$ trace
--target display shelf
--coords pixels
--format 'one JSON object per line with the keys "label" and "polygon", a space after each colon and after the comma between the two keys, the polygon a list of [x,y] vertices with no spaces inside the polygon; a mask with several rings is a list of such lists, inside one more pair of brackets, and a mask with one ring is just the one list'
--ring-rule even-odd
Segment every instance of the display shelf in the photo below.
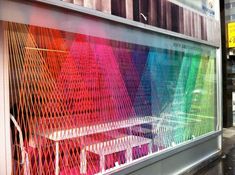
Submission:
{"label": "display shelf", "polygon": [[156,122],[162,119],[159,118],[147,116],[145,117],[138,117],[125,120],[116,121],[112,122],[104,123],[96,125],[84,126],[85,127],[72,128],[59,130],[55,129],[51,129],[48,131],[40,131],[36,134],[51,140],[56,141],[60,141],[62,140],[75,138],[98,133],[106,132],[123,128],[127,128],[132,127],[136,125],[138,125],[155,122]]}
{"label": "display shelf", "polygon": [[105,156],[110,154],[117,153],[122,151],[126,151],[125,156],[126,161],[127,163],[132,161],[133,157],[132,152],[132,148],[148,144],[149,154],[153,153],[152,152],[152,141],[153,140],[142,137],[130,135],[128,136],[122,137],[114,140],[110,140],[105,142],[102,142],[91,145],[85,146],[87,147],[83,148],[81,155],[81,166],[81,172],[82,174],[86,174],[86,167],[87,163],[86,162],[86,158],[85,154],[86,154],[84,150],[97,154],[100,156],[100,172],[104,172],[105,170]]}

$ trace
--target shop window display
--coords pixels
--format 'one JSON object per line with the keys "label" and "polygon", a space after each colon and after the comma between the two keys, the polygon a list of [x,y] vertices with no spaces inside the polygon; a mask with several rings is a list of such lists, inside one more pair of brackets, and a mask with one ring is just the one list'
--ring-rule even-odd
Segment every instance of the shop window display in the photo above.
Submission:
{"label": "shop window display", "polygon": [[[216,102],[215,49],[206,45],[193,43],[186,45],[183,40],[172,38],[173,47],[153,47],[103,38],[22,24],[7,22],[5,26],[5,36],[9,54],[10,103],[12,148],[13,170],[14,174],[24,173],[39,174],[91,174],[102,173],[109,170],[132,162],[138,159],[167,149],[191,140],[197,137],[215,130]],[[160,43],[165,41],[163,35]]]}

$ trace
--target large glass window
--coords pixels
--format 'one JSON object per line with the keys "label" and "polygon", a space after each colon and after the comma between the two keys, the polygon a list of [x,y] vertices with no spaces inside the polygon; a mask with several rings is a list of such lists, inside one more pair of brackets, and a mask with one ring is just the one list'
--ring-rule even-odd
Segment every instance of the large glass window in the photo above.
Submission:
{"label": "large glass window", "polygon": [[159,47],[153,47],[120,41],[45,28],[8,22],[5,26],[6,41],[9,52],[10,103],[13,169],[14,174],[30,172],[32,174],[40,173],[45,174],[94,174],[107,171],[132,162],[137,159],[175,146],[215,130],[216,118],[216,90],[215,49],[208,46],[165,36],[160,34]]}

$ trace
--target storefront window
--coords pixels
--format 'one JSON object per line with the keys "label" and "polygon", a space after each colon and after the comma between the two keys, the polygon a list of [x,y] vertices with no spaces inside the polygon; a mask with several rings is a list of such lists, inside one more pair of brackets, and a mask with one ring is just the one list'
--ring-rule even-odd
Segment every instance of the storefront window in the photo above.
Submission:
{"label": "storefront window", "polygon": [[208,46],[178,39],[159,34],[159,47],[153,47],[127,42],[46,28],[29,25],[7,22],[5,26],[5,33],[9,56],[10,101],[12,148],[13,170],[15,175],[23,172],[53,174],[93,174],[100,173],[131,163],[135,160],[186,142],[215,130],[216,120],[216,82],[215,57],[216,49]]}

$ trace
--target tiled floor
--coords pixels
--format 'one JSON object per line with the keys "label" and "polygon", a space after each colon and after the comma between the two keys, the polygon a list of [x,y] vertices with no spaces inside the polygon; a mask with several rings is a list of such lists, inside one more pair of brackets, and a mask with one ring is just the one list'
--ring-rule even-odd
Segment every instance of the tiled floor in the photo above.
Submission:
{"label": "tiled floor", "polygon": [[215,161],[208,165],[208,166],[197,173],[194,175],[235,175],[235,127],[231,127],[233,128],[225,129],[223,131],[223,155],[220,159]]}

